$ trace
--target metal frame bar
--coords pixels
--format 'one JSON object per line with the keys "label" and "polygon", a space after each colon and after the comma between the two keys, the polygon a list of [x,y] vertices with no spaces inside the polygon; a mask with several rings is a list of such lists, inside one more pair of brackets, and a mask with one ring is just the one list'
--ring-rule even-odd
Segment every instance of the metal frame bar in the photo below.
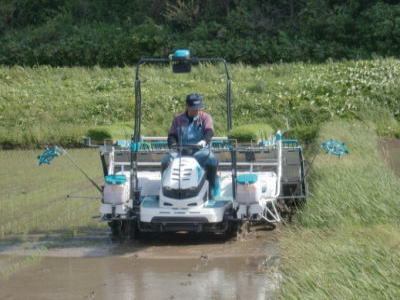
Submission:
{"label": "metal frame bar", "polygon": [[[134,90],[135,98],[135,116],[134,133],[132,137],[132,143],[140,143],[141,125],[141,112],[142,100],[140,74],[140,66],[146,63],[169,63],[173,61],[172,58],[141,58],[136,65]],[[227,77],[226,91],[227,117],[227,129],[229,132],[232,128],[232,101],[231,82],[231,78],[226,60],[222,58],[198,58],[194,57],[185,61],[192,63],[201,63],[199,62],[214,63],[219,62],[224,64],[226,77]],[[137,174],[138,170],[137,153],[136,151],[131,151],[131,188],[131,199],[134,195],[138,195],[138,178]],[[237,172],[235,170],[235,174],[232,178],[232,184],[235,185],[236,181],[235,177]],[[232,163],[236,156],[235,149],[232,156]]]}
{"label": "metal frame bar", "polygon": [[[141,126],[140,127],[141,119],[141,91],[140,70],[140,66],[146,63],[168,63],[173,60],[169,58],[141,58],[136,65],[135,80],[135,87],[134,85],[135,93],[135,128],[134,133],[133,142],[139,142],[140,138]],[[186,61],[192,63],[196,63],[203,62],[214,63],[219,62],[224,64],[227,81],[226,92],[227,114],[227,130],[230,131],[233,125],[232,122],[232,103],[231,80],[231,76],[227,64],[226,60],[222,58],[198,58],[194,57]]]}
{"label": "metal frame bar", "polygon": [[[259,163],[249,162],[237,162],[235,157],[234,159],[236,163],[232,162],[234,161],[228,162],[221,162],[220,161],[219,166],[225,167],[232,166],[237,166],[241,167],[248,166],[252,166],[273,167],[277,167],[279,163],[273,163],[263,162]],[[159,162],[137,162],[137,165],[141,167],[154,167],[159,166],[162,164]],[[128,162],[115,162],[114,164],[117,166],[128,166],[131,164]],[[233,150],[232,153],[234,152]]]}

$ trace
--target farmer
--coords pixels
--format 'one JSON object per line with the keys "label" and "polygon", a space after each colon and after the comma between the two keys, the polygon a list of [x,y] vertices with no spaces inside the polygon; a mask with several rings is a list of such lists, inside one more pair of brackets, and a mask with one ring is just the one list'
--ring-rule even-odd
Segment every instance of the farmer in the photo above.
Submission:
{"label": "farmer", "polygon": [[[184,149],[185,153],[192,155],[206,171],[210,186],[210,191],[212,191],[215,185],[218,163],[209,146],[212,138],[214,134],[213,121],[210,115],[203,111],[204,107],[203,98],[200,94],[189,94],[186,98],[186,111],[174,117],[168,136],[168,147],[172,148],[178,144],[187,145],[185,144],[197,145],[196,149]],[[167,168],[172,159],[177,154],[170,154],[163,158],[161,168],[162,172]]]}

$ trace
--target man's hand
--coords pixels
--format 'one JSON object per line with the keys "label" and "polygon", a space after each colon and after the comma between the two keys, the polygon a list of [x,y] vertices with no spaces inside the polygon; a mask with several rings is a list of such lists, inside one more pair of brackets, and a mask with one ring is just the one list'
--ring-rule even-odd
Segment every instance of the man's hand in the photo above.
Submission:
{"label": "man's hand", "polygon": [[206,145],[206,141],[204,140],[202,140],[198,142],[197,145],[198,146],[200,147],[198,148],[204,148]]}

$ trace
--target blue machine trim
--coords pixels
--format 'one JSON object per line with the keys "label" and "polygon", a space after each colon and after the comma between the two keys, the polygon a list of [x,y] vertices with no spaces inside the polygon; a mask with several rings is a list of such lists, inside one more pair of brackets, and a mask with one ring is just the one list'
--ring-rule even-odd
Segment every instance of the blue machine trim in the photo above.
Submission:
{"label": "blue machine trim", "polygon": [[140,145],[140,143],[131,143],[130,146],[132,152],[136,152],[139,151]]}
{"label": "blue machine trim", "polygon": [[242,174],[237,177],[237,183],[242,184],[253,184],[257,182],[258,178],[257,174]]}
{"label": "blue machine trim", "polygon": [[274,141],[270,140],[263,140],[259,142],[259,146],[270,146],[274,144]]}
{"label": "blue machine trim", "polygon": [[168,149],[168,143],[165,141],[160,141],[156,142],[151,142],[151,148],[157,150],[158,150]]}
{"label": "blue machine trim", "polygon": [[215,186],[213,188],[212,195],[214,198],[219,196],[221,195],[220,182],[220,178],[218,175],[215,180]]}
{"label": "blue machine trim", "polygon": [[105,175],[105,180],[106,184],[122,184],[126,182],[127,180],[126,176],[124,175],[107,175],[106,177]]}
{"label": "blue machine trim", "polygon": [[222,149],[224,148],[224,141],[220,140],[213,140],[211,143],[211,144],[213,148]]}
{"label": "blue machine trim", "polygon": [[117,140],[114,145],[120,147],[130,147],[131,143],[131,142],[124,140]]}
{"label": "blue machine trim", "polygon": [[204,171],[203,170],[200,166],[197,166],[197,180],[199,183],[201,179]]}
{"label": "blue machine trim", "polygon": [[137,143],[129,143],[130,147],[132,152],[136,152],[140,150],[146,150],[151,151],[151,145],[149,143],[143,142],[139,142]]}
{"label": "blue machine trim", "polygon": [[190,56],[190,50],[186,49],[178,49],[174,52],[174,56],[175,58],[184,59],[188,59]]}

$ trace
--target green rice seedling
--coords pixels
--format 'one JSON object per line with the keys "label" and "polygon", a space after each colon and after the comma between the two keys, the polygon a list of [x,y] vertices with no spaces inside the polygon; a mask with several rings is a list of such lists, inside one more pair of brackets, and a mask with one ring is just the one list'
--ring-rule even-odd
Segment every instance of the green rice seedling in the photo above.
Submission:
{"label": "green rice seedling", "polygon": [[123,122],[125,123],[116,123],[111,125],[105,126],[106,125],[89,128],[86,133],[86,136],[89,137],[94,140],[114,139],[122,139],[129,140],[131,137],[133,133],[133,125],[128,122]]}
{"label": "green rice seedling", "polygon": [[[98,192],[90,185],[79,171],[73,168],[67,159],[60,157],[54,159],[51,165],[37,166],[36,157],[40,151],[0,151],[0,160],[4,166],[0,173],[4,179],[0,183],[1,190],[0,197],[0,236],[4,237],[10,234],[38,232],[46,232],[56,230],[78,230],[74,222],[68,222],[78,215],[79,224],[86,224],[93,227],[97,223],[90,218],[98,213],[98,201],[90,199],[65,198],[67,194],[94,196],[98,196]],[[97,150],[88,149],[86,150],[68,150],[70,154],[89,175],[99,180],[101,185],[102,179],[98,178],[102,171],[99,162]]]}
{"label": "green rice seedling", "polygon": [[[1,190],[0,195],[1,199],[0,206],[10,202],[18,204],[24,201],[13,201],[14,197],[25,198],[34,196],[37,190],[45,189],[56,190],[63,186],[73,185],[69,188],[75,187],[83,178],[73,167],[68,160],[62,157],[56,159],[49,165],[45,165],[38,167],[36,157],[43,151],[0,151],[0,161],[4,162],[3,167],[0,171],[3,180],[0,183]],[[70,154],[77,162],[81,166],[93,177],[101,174],[101,169],[99,160],[97,150],[89,149],[91,150],[67,150]]]}
{"label": "green rice seedling", "polygon": [[255,142],[259,139],[266,139],[273,135],[274,131],[270,125],[266,124],[248,124],[244,125],[238,126],[231,130],[228,135],[229,138],[235,139],[239,142],[251,142],[251,141]]}
{"label": "green rice seedling", "polygon": [[[0,226],[0,233],[2,237],[11,234],[15,234],[39,232],[46,233],[55,230],[67,230],[74,224],[69,224],[69,220],[72,220],[77,213],[82,217],[86,212],[86,223],[91,221],[91,216],[98,213],[96,210],[91,212],[87,210],[88,205],[94,203],[98,209],[98,204],[95,200],[81,199],[72,199],[63,197],[60,201],[55,201],[45,206],[40,207],[16,216],[15,218],[8,218],[8,220],[4,220]],[[94,206],[88,206],[91,208]]]}

